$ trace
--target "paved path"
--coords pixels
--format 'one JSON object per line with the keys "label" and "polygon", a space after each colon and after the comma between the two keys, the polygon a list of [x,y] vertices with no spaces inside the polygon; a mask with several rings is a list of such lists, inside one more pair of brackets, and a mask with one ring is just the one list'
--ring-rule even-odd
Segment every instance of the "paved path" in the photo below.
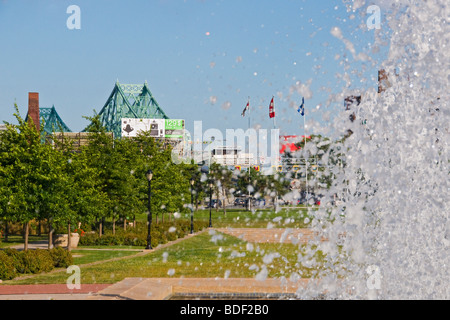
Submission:
{"label": "paved path", "polygon": [[[291,243],[295,244],[302,243],[304,244],[316,238],[316,234],[309,229],[276,228],[267,229],[261,228],[218,228],[217,231],[233,236],[237,237],[245,241],[255,243]],[[324,241],[327,239],[321,238],[320,241]]]}
{"label": "paved path", "polygon": [[[48,249],[48,240],[41,240],[39,241],[28,242],[28,248],[31,249]],[[15,249],[19,250],[23,250],[24,248],[24,244],[22,244],[18,245],[11,246],[9,247]]]}
{"label": "paved path", "polygon": [[82,284],[80,289],[69,289],[66,284],[47,284],[45,285],[6,285],[4,286],[0,285],[0,295],[4,295],[6,294],[11,295],[24,294],[28,295],[35,294],[62,294],[87,293],[91,293],[99,291],[105,289],[112,284]]}

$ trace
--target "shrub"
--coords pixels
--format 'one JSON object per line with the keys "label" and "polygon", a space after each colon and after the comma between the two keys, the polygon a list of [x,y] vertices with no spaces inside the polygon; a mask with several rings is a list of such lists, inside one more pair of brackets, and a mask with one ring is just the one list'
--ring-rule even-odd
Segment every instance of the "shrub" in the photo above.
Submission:
{"label": "shrub", "polygon": [[97,240],[99,239],[99,235],[96,233],[86,233],[84,236],[79,239],[79,245],[86,246],[91,246],[96,245]]}
{"label": "shrub", "polygon": [[[125,232],[123,229],[117,229],[115,234],[107,233],[101,237],[96,233],[86,233],[80,240],[79,244],[83,246],[92,246],[96,245],[111,246],[117,245],[134,246],[147,246],[147,233],[148,231],[146,223],[138,223],[136,228],[127,229]],[[157,224],[152,224],[152,229],[151,233],[152,239],[152,247],[156,247],[160,244],[164,244],[169,241],[173,241],[179,238],[183,238],[190,233],[190,220],[176,220],[178,221],[167,222],[161,222]],[[205,228],[208,226],[208,222],[204,221],[194,221],[194,231],[196,232]],[[170,227],[175,227],[175,232],[169,232]]]}
{"label": "shrub", "polygon": [[13,266],[17,273],[25,273],[25,267],[23,259],[23,256],[20,251],[16,250],[17,249],[6,248],[3,252],[9,257],[12,259]]}
{"label": "shrub", "polygon": [[151,245],[154,249],[155,248],[161,243],[161,234],[157,231],[152,231],[151,234]]}
{"label": "shrub", "polygon": [[166,235],[168,241],[172,241],[177,240],[178,237],[176,232],[169,232],[167,230],[164,234]]}
{"label": "shrub", "polygon": [[14,262],[13,259],[4,252],[0,251],[0,279],[3,280],[10,280],[14,278],[17,274],[17,272],[14,266]]}
{"label": "shrub", "polygon": [[[70,252],[69,252],[63,248],[55,248],[50,250],[36,249],[35,250],[19,251],[15,249],[8,248],[1,252],[2,255],[0,261],[1,263],[5,256],[5,264],[0,265],[0,274],[6,278],[11,276],[11,274],[25,274],[29,273],[34,274],[42,272],[48,272],[57,267],[65,268],[73,264],[73,258]],[[8,275],[4,275],[4,270],[1,269],[6,266],[10,267],[11,273]]]}
{"label": "shrub", "polygon": [[51,255],[48,250],[38,249],[34,250],[21,251],[23,262],[25,268],[23,273],[32,273],[32,274],[51,271],[54,267],[53,260]]}
{"label": "shrub", "polygon": [[124,245],[133,246],[146,246],[147,243],[146,234],[139,234],[132,233],[124,235]]}
{"label": "shrub", "polygon": [[70,252],[62,247],[57,247],[59,248],[54,248],[49,251],[51,257],[53,262],[53,266],[56,268],[66,268],[71,265],[73,264],[73,258]]}

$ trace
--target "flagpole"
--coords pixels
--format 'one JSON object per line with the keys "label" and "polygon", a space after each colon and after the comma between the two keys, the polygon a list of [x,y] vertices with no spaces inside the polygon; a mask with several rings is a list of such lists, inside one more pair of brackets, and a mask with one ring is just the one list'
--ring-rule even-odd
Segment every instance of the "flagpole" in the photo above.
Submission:
{"label": "flagpole", "polygon": [[251,110],[249,102],[250,101],[250,97],[248,97],[248,104],[249,106],[248,111],[249,115],[248,128],[249,130],[251,127]]}
{"label": "flagpole", "polygon": [[[276,117],[275,108],[273,104],[273,110],[274,114],[273,121],[273,126],[275,130],[276,127]],[[274,97],[274,95],[272,98],[273,101]]]}
{"label": "flagpole", "polygon": [[303,115],[304,120],[304,148],[305,166],[305,173],[306,181],[305,185],[306,189],[306,194],[307,204],[308,202],[308,169],[306,153],[306,114],[305,109],[303,104],[304,116]]}
{"label": "flagpole", "polygon": [[[248,167],[249,181],[249,185],[251,185],[251,181],[250,168],[251,167],[250,160],[250,140],[249,138],[248,145]],[[250,97],[248,97],[248,103],[249,107],[248,109],[249,115],[249,119],[248,128],[250,131],[251,125],[251,110],[249,102],[250,101]],[[251,208],[251,201],[250,188],[248,188],[248,209],[250,212]]]}

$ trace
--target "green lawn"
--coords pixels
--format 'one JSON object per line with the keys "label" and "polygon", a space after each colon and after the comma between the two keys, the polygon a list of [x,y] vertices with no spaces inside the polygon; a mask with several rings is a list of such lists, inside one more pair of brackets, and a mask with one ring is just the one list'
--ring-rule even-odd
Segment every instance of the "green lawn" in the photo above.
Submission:
{"label": "green lawn", "polygon": [[[212,226],[216,228],[230,227],[231,228],[267,228],[268,226],[284,228],[307,228],[309,224],[310,219],[308,215],[308,210],[304,208],[294,208],[290,209],[282,209],[277,212],[271,209],[260,209],[251,211],[247,211],[238,209],[228,209],[225,215],[222,209],[217,210],[212,208],[211,213]],[[209,217],[210,211],[205,209],[194,212],[194,219],[209,221]],[[183,217],[190,218],[190,214],[183,214]]]}
{"label": "green lawn", "polygon": [[[228,277],[232,278],[253,277],[259,274],[260,277],[277,277],[284,276],[288,278],[294,273],[304,277],[309,277],[314,270],[309,269],[298,263],[298,256],[303,254],[303,247],[291,244],[250,244],[237,238],[219,233],[212,235],[206,232],[168,247],[143,256],[103,263],[92,266],[81,266],[81,283],[114,283],[122,280],[127,277],[199,277],[203,278]],[[5,284],[65,283],[69,275],[62,271],[57,273],[45,275],[38,275],[32,278],[18,281],[6,281]],[[321,261],[322,257],[316,256],[317,261]],[[74,254],[78,254],[79,250],[74,250]],[[91,256],[93,260],[98,259]],[[81,259],[75,262],[80,263]],[[87,261],[91,258],[86,257]]]}
{"label": "green lawn", "polygon": [[112,250],[80,250],[74,249],[71,251],[74,258],[74,265],[78,265],[87,264],[93,262],[105,260],[137,254],[139,251]]}
{"label": "green lawn", "polygon": [[[122,280],[127,277],[212,277],[253,277],[258,276],[278,277],[283,276],[289,278],[294,272],[302,277],[309,277],[314,270],[306,268],[297,262],[299,255],[303,255],[303,247],[292,244],[250,244],[237,238],[219,233],[215,236],[206,232],[194,237],[188,238],[176,244],[143,256],[102,263],[91,266],[81,266],[93,262],[133,255],[139,253],[135,249],[144,249],[139,247],[120,247],[127,250],[108,250],[116,247],[105,246],[84,248],[89,249],[101,248],[105,250],[72,250],[74,257],[74,264],[81,267],[81,283],[114,283]],[[310,219],[307,208],[281,209],[277,212],[269,209],[262,210],[244,211],[237,209],[228,209],[225,215],[222,210],[211,209],[213,227],[218,228],[226,227],[237,228],[308,228]],[[53,274],[37,275],[28,279],[3,282],[7,284],[66,283],[68,275],[63,270]],[[193,219],[209,221],[209,209],[196,211]],[[190,219],[190,214],[181,214],[178,219]],[[18,237],[10,236],[11,241],[24,242]],[[313,258],[320,262],[323,258],[319,255]],[[46,239],[45,235],[38,240]],[[142,217],[136,217],[139,222]]]}
{"label": "green lawn", "polygon": [[[17,245],[22,245],[24,244],[24,240],[22,236],[20,235],[9,235],[8,238],[8,242],[4,242],[4,238],[2,238],[0,244],[0,248],[4,248]],[[47,240],[49,236],[43,234],[42,236],[32,235],[29,236],[29,243],[34,241]]]}

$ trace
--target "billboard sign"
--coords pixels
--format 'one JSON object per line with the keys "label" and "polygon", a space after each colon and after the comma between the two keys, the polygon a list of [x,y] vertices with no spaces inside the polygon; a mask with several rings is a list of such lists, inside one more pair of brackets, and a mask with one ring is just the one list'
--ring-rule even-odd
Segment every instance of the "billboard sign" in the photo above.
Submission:
{"label": "billboard sign", "polygon": [[122,137],[136,137],[140,131],[149,131],[151,136],[157,138],[183,138],[184,132],[184,120],[174,119],[148,119],[126,118],[122,118]]}
{"label": "billboard sign", "polygon": [[184,120],[176,119],[166,119],[165,122],[165,138],[175,138],[182,139],[184,135],[184,128],[185,128],[184,124]]}

